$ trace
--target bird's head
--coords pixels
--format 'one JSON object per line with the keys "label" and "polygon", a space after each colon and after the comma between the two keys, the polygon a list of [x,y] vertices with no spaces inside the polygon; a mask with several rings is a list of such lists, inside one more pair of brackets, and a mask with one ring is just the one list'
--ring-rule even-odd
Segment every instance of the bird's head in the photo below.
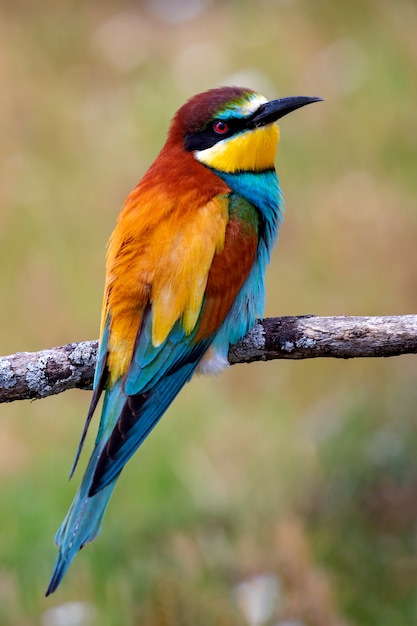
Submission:
{"label": "bird's head", "polygon": [[235,87],[222,87],[204,92],[193,97],[179,109],[174,118],[170,130],[169,141],[181,142],[185,150],[192,153],[195,159],[205,165],[220,172],[231,173],[242,171],[264,171],[274,167],[275,153],[279,136],[278,119],[302,106],[321,100],[322,98],[298,96],[267,101],[264,97],[250,89]]}

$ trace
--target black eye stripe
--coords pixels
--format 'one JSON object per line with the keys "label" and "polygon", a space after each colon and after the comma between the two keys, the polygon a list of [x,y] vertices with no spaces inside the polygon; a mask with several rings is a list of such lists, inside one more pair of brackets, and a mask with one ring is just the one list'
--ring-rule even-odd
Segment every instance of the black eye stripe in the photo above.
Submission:
{"label": "black eye stripe", "polygon": [[[246,129],[250,118],[243,119],[241,118],[230,118],[228,119],[214,118],[201,130],[186,134],[184,137],[184,146],[187,151],[192,151],[208,149],[220,141]],[[226,131],[222,133],[217,132],[214,130],[215,124],[223,122],[229,127]]]}

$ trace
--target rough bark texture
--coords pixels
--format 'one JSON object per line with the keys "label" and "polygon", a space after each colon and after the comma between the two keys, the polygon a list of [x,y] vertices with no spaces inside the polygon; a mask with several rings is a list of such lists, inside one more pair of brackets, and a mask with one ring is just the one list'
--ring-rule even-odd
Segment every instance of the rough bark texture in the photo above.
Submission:
{"label": "rough bark texture", "polygon": [[32,353],[22,352],[0,358],[0,402],[8,402],[24,399],[36,399],[59,393],[72,388],[91,389],[93,380],[97,353],[98,341],[89,341],[78,343],[71,343],[67,345]]}
{"label": "rough bark texture", "polygon": [[277,359],[300,359],[324,357],[342,358],[369,357],[388,357],[417,352],[417,315],[367,317],[349,316],[321,317],[309,315],[294,317],[267,318],[258,322],[254,329],[238,344],[232,347],[229,354],[230,363],[237,363]]}
{"label": "rough bark texture", "polygon": [[[372,317],[324,317],[310,316],[271,318],[260,320],[242,341],[230,349],[229,358],[231,364],[278,359],[301,359],[323,357],[343,358],[396,356],[404,354],[417,353],[417,315]],[[0,358],[0,402],[10,402],[15,400],[40,398],[59,393],[72,388],[91,389],[98,345],[98,341],[86,341],[32,353],[18,353]]]}

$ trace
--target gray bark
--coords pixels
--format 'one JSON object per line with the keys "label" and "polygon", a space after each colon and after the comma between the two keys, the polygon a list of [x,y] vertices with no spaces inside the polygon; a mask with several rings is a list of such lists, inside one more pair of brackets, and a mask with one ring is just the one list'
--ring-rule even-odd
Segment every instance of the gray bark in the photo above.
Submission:
{"label": "gray bark", "polygon": [[[302,359],[324,357],[330,358],[387,357],[417,353],[417,315],[369,317],[346,316],[330,317],[309,316],[268,318],[259,321],[240,343],[231,347],[229,354],[230,365],[277,359]],[[73,388],[92,389],[98,341],[85,341],[32,353],[24,352],[0,358],[0,402],[10,402],[16,400],[41,398]]]}

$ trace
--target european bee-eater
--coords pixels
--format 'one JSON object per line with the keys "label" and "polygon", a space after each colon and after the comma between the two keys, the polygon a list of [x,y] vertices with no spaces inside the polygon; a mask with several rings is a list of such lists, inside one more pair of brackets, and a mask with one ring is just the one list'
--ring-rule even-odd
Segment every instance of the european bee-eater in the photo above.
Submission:
{"label": "european bee-eater", "polygon": [[59,551],[47,595],[55,591],[76,553],[99,534],[106,507],[123,467],[157,423],[183,386],[195,372],[215,373],[227,367],[229,346],[240,340],[264,311],[264,274],[282,217],[283,203],[274,163],[279,134],[277,120],[295,109],[320,100],[314,97],[290,97],[270,101],[248,88],[222,87],[196,95],[178,110],[172,121],[166,142],[157,158],[125,201],[108,245],[100,340],[91,404],[75,461],[76,466],[90,421],[103,391],[104,401],[96,442],[79,490],[55,538]]}

